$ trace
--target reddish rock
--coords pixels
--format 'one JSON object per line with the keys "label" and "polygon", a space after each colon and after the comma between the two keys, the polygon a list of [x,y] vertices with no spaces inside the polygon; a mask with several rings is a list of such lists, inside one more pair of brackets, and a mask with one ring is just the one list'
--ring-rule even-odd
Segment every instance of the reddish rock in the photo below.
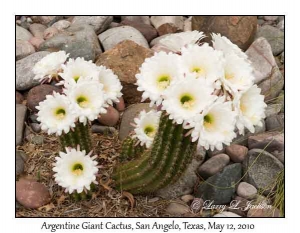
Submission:
{"label": "reddish rock", "polygon": [[44,84],[32,88],[28,93],[27,100],[27,106],[30,110],[35,112],[38,109],[34,108],[39,105],[40,102],[46,99],[46,95],[52,95],[54,91],[59,93],[62,91],[59,88],[51,85],[45,84]]}
{"label": "reddish rock", "polygon": [[248,152],[248,148],[244,146],[236,144],[232,144],[232,145],[226,147],[226,153],[230,158],[233,162],[240,163],[246,158]]}
{"label": "reddish rock", "polygon": [[140,103],[141,99],[142,92],[137,92],[136,79],[135,74],[139,73],[139,69],[141,65],[147,57],[151,57],[154,54],[152,50],[143,47],[130,40],[125,40],[118,44],[113,48],[99,55],[96,62],[98,66],[102,65],[113,70],[113,71],[119,78],[123,87],[122,91],[125,102],[130,104],[133,103]]}
{"label": "reddish rock", "polygon": [[255,37],[257,26],[257,16],[192,16],[192,30],[197,30],[202,31],[208,36],[207,40],[209,41],[211,40],[210,35],[212,33],[221,33],[221,35],[228,37],[232,42],[238,45],[241,49],[246,50],[250,45],[253,41]]}
{"label": "reddish rock", "polygon": [[148,42],[149,42],[158,36],[157,32],[155,28],[148,24],[141,23],[132,21],[125,19],[119,24],[123,25],[127,25],[133,27],[139,31],[141,32]]}
{"label": "reddish rock", "polygon": [[255,149],[253,148],[263,149],[271,153],[275,151],[279,152],[284,151],[284,134],[279,132],[273,131],[275,132],[267,132],[259,134],[254,135],[249,137],[248,140],[248,145],[249,149]]}
{"label": "reddish rock", "polygon": [[22,179],[16,183],[16,198],[19,203],[25,207],[35,209],[45,205],[50,202],[51,197],[50,196],[49,192],[45,185],[30,179]]}
{"label": "reddish rock", "polygon": [[16,104],[22,104],[22,103],[24,100],[24,98],[22,94],[17,91],[16,92]]}
{"label": "reddish rock", "polygon": [[51,38],[60,32],[59,31],[56,27],[50,27],[48,28],[44,31],[43,38],[46,40]]}
{"label": "reddish rock", "polygon": [[117,123],[119,119],[120,115],[119,113],[114,107],[110,106],[107,108],[107,112],[106,114],[102,114],[98,117],[98,121],[102,124],[108,126],[115,126]]}
{"label": "reddish rock", "polygon": [[39,47],[44,41],[44,39],[37,37],[32,37],[29,41],[33,46],[37,51]]}
{"label": "reddish rock", "polygon": [[182,32],[182,30],[178,28],[175,24],[170,23],[166,23],[164,24],[159,27],[158,27],[157,31],[159,35],[160,36],[173,33]]}
{"label": "reddish rock", "polygon": [[120,112],[124,111],[125,109],[125,103],[123,97],[120,97],[119,100],[119,102],[115,104],[116,109]]}

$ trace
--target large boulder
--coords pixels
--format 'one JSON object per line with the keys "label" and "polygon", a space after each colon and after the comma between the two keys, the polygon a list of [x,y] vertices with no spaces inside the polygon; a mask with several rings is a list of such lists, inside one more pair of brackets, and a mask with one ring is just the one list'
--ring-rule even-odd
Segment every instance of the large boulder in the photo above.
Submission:
{"label": "large boulder", "polygon": [[139,72],[139,68],[146,58],[153,56],[154,52],[141,46],[130,40],[126,40],[118,44],[114,48],[103,53],[97,58],[96,64],[105,66],[113,70],[113,71],[119,78],[123,87],[122,91],[125,102],[129,104],[136,103],[140,102],[142,93],[137,91],[136,80],[135,75]]}
{"label": "large boulder", "polygon": [[209,35],[212,33],[219,33],[224,36],[228,38],[234,43],[238,45],[241,49],[246,50],[250,45],[253,41],[255,37],[257,26],[257,16],[192,16],[192,30],[203,31],[207,35],[209,40],[211,39]]}

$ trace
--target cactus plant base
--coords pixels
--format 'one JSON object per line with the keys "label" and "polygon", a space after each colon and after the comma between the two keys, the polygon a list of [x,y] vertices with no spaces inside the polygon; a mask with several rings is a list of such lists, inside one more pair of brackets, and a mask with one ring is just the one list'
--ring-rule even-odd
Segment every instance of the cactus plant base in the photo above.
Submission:
{"label": "cactus plant base", "polygon": [[187,130],[183,129],[182,125],[175,125],[172,120],[169,119],[168,115],[162,114],[159,125],[159,129],[154,139],[152,146],[149,150],[144,151],[142,155],[131,161],[123,163],[116,168],[113,174],[113,178],[116,182],[117,189],[129,191],[134,194],[143,194],[152,193],[159,189],[177,181],[186,169],[191,161],[196,149],[196,143],[191,142],[190,137],[186,137]]}

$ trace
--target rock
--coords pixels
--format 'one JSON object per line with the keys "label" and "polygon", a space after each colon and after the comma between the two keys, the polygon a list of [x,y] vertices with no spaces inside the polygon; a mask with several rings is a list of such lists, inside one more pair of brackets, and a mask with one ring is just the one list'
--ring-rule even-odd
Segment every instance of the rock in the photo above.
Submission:
{"label": "rock", "polygon": [[242,182],[238,185],[237,190],[237,194],[241,197],[246,199],[250,199],[250,200],[254,198],[257,193],[257,189],[252,185],[246,182]]}
{"label": "rock", "polygon": [[29,31],[22,27],[16,25],[16,40],[20,40],[27,41],[33,36]]}
{"label": "rock", "polygon": [[170,203],[166,210],[166,214],[167,213],[171,215],[181,215],[189,212],[189,207],[183,203],[171,202],[173,203]]}
{"label": "rock", "polygon": [[230,217],[228,218],[237,217],[242,217],[239,215],[231,212],[225,211],[220,213],[219,213],[213,216],[214,217],[223,217],[227,218]]}
{"label": "rock", "polygon": [[192,30],[202,31],[208,36],[207,40],[211,41],[210,33],[219,33],[224,36],[225,36],[235,44],[239,46],[242,50],[246,50],[254,40],[257,26],[257,16],[192,16]]}
{"label": "rock", "polygon": [[184,27],[183,31],[185,32],[186,31],[192,31],[192,16],[187,19],[185,19],[184,23]]}
{"label": "rock", "polygon": [[269,117],[277,114],[281,111],[282,107],[282,104],[278,103],[280,104],[269,104],[266,109],[265,112],[266,117]]}
{"label": "rock", "polygon": [[40,46],[44,41],[44,39],[36,37],[32,37],[29,41],[33,47],[37,50],[38,50]]}
{"label": "rock", "polygon": [[19,60],[26,57],[27,56],[34,53],[35,51],[35,49],[31,43],[27,41],[20,40],[16,40],[16,59]]}
{"label": "rock", "polygon": [[37,145],[42,145],[44,142],[44,137],[42,135],[38,135],[30,134],[25,138],[31,143]]}
{"label": "rock", "polygon": [[115,134],[117,130],[113,127],[104,126],[100,125],[93,124],[91,127],[91,129],[92,133],[103,134]]}
{"label": "rock", "polygon": [[127,20],[123,20],[121,23],[121,25],[125,25],[130,26],[136,29],[142,33],[142,34],[148,42],[149,42],[158,36],[156,29],[154,28],[150,25],[142,23],[135,22]]}
{"label": "rock", "polygon": [[59,33],[58,29],[54,27],[50,27],[48,28],[44,31],[43,38],[45,40],[52,38],[54,36]]}
{"label": "rock", "polygon": [[176,30],[178,30],[183,31],[184,23],[184,17],[182,16],[152,16],[150,19],[150,20],[152,24],[157,30],[162,26],[165,24],[169,25],[173,25]]}
{"label": "rock", "polygon": [[27,101],[27,106],[31,111],[36,112],[37,110],[35,107],[39,105],[39,103],[45,100],[47,95],[52,95],[54,91],[55,92],[61,93],[61,89],[57,87],[51,85],[45,84],[42,85],[39,85],[35,87],[34,87],[28,92]]}
{"label": "rock", "polygon": [[235,196],[231,202],[226,210],[228,210],[239,215],[243,217],[246,217],[247,213],[246,208],[248,206],[249,200],[246,199],[239,196]]}
{"label": "rock", "polygon": [[159,36],[165,35],[168,34],[182,32],[182,30],[178,28],[175,24],[170,23],[166,23],[162,25],[157,29],[157,31]]}
{"label": "rock", "polygon": [[16,104],[16,145],[20,145],[22,142],[23,137],[24,125],[26,115],[27,107],[21,104]]}
{"label": "rock", "polygon": [[98,38],[93,29],[90,25],[81,24],[83,25],[77,24],[72,25],[64,31],[57,34],[51,38],[42,43],[39,50],[47,50],[54,51],[63,50],[70,54],[70,58],[82,57],[86,60],[90,60],[94,61],[95,58],[102,52],[100,46]]}
{"label": "rock", "polygon": [[125,103],[123,97],[120,97],[119,100],[119,102],[115,104],[115,108],[120,112],[123,112],[125,109]]}
{"label": "rock", "polygon": [[284,31],[284,19],[282,20],[278,23],[276,27],[282,31]]}
{"label": "rock", "polygon": [[128,26],[119,26],[121,27],[112,28],[102,33],[98,36],[100,41],[103,46],[105,51],[106,51],[113,48],[119,43],[126,40],[130,40],[133,41],[139,45],[145,47],[145,48],[149,48],[148,42],[147,41],[141,33],[136,29],[132,27]]}
{"label": "rock", "polygon": [[113,16],[75,16],[72,21],[72,24],[87,24],[92,26],[97,34],[99,34],[107,29],[110,24],[113,20]]}
{"label": "rock", "polygon": [[276,158],[268,152],[260,149],[253,149],[248,152],[248,157],[243,163],[243,167],[244,181],[250,183],[258,189],[263,190],[266,192],[270,191],[273,187],[272,186],[276,180],[277,176],[284,168],[283,164]]}
{"label": "rock", "polygon": [[37,123],[31,123],[30,126],[32,130],[36,133],[40,133],[41,131],[41,125]]}
{"label": "rock", "polygon": [[239,163],[243,162],[246,157],[248,152],[248,148],[244,146],[236,144],[232,144],[232,145],[226,147],[226,153],[230,158],[233,162],[238,163]]}
{"label": "rock", "polygon": [[273,155],[281,162],[282,162],[284,165],[285,161],[284,151],[279,152],[277,151],[273,151],[272,154]]}
{"label": "rock", "polygon": [[17,91],[16,92],[16,98],[15,96],[16,100],[16,104],[22,104],[22,103],[24,100],[24,98],[22,94]]}
{"label": "rock", "polygon": [[[240,179],[241,179],[242,167],[240,163],[235,163],[225,167],[222,172],[220,172],[209,178],[198,186],[195,193],[195,197],[201,197],[204,201],[209,200],[214,200],[214,204],[226,204],[230,202],[234,193],[236,188],[235,188]],[[221,189],[218,187],[226,187],[226,189]]]}
{"label": "rock", "polygon": [[276,62],[273,55],[272,50],[270,45],[266,39],[262,37],[260,37],[253,42],[246,52],[248,56],[248,58],[251,62],[254,70],[255,83],[258,83],[268,78],[271,74],[273,70],[277,68]]}
{"label": "rock", "polygon": [[190,208],[193,213],[197,213],[202,209],[204,201],[202,200],[204,199],[198,198],[194,198],[192,204],[191,202]]}
{"label": "rock", "polygon": [[192,161],[189,165],[186,170],[183,174],[179,179],[179,180],[174,183],[167,186],[157,191],[156,191],[155,195],[163,198],[168,200],[174,198],[184,195],[192,193],[195,185],[198,181],[198,176],[197,178],[196,172],[197,168],[203,163],[205,156],[205,151],[203,150],[195,153],[195,154]]}
{"label": "rock", "polygon": [[263,16],[264,20],[271,21],[276,21],[278,18],[278,16]]}
{"label": "rock", "polygon": [[284,63],[284,52],[282,52],[280,56],[280,61],[283,65]]}
{"label": "rock", "polygon": [[247,214],[247,217],[253,217],[257,218],[266,217],[282,217],[279,210],[277,208],[273,207],[272,207],[268,209],[250,209]]}
{"label": "rock", "polygon": [[204,179],[208,179],[207,178],[212,176],[221,171],[230,161],[230,159],[228,155],[224,154],[218,154],[209,159],[200,166],[198,170],[198,174]]}
{"label": "rock", "polygon": [[257,148],[259,149],[263,149],[271,153],[275,152],[273,151],[277,151],[279,152],[284,151],[284,134],[277,131],[273,132],[266,132],[264,133],[251,136],[248,139],[248,146],[250,150],[253,149]]}
{"label": "rock", "polygon": [[31,18],[33,22],[42,24],[48,26],[48,27],[52,25],[59,20],[60,20],[64,17],[60,16],[32,16]]}
{"label": "rock", "polygon": [[44,35],[44,31],[48,28],[42,24],[41,24],[34,23],[30,25],[29,28],[30,32],[34,35],[32,36],[43,39]]}
{"label": "rock", "polygon": [[279,55],[284,49],[284,32],[283,32],[279,29],[270,25],[264,25],[258,29],[256,37],[258,38],[260,37],[264,37],[270,43],[272,50],[274,56]]}
{"label": "rock", "polygon": [[52,27],[53,27],[57,29],[59,30],[57,31],[62,31],[67,28],[70,27],[71,23],[70,21],[66,20],[59,20],[59,21],[53,24]]}
{"label": "rock", "polygon": [[220,154],[225,153],[225,147],[224,147],[220,150],[214,149],[213,151],[209,150],[211,149],[207,150],[208,157],[210,157],[210,158],[216,155]]}
{"label": "rock", "polygon": [[121,25],[119,23],[113,22],[109,25],[108,29],[115,28],[115,27],[119,27]]}
{"label": "rock", "polygon": [[117,75],[120,80],[123,87],[122,91],[125,102],[129,104],[134,103],[140,102],[142,93],[137,91],[136,80],[135,74],[139,73],[139,69],[141,65],[147,57],[151,57],[154,53],[149,49],[143,47],[130,40],[127,40],[120,43],[112,49],[100,55],[97,59],[96,63],[98,66],[102,65],[107,67],[111,69]]}
{"label": "rock", "polygon": [[28,117],[32,123],[41,123],[37,120],[38,116],[35,114],[30,114],[32,115],[28,115],[30,116]]}
{"label": "rock", "polygon": [[283,114],[275,115],[274,115],[267,117],[265,121],[266,121],[266,127],[268,131],[272,131],[275,130],[280,131],[284,129],[284,114],[282,113]]}
{"label": "rock", "polygon": [[125,20],[129,20],[137,23],[141,23],[149,25],[151,24],[150,21],[150,20],[149,16],[121,16],[121,21]]}
{"label": "rock", "polygon": [[257,23],[259,24],[257,25],[261,25],[260,26],[264,24],[265,22],[266,21],[262,19],[258,19]]}
{"label": "rock", "polygon": [[44,51],[42,52],[37,52],[26,57],[16,62],[16,90],[26,90],[31,88],[39,84],[39,81],[33,79],[35,75],[34,74],[32,70],[35,64],[44,57],[50,53],[45,51]]}
{"label": "rock", "polygon": [[16,183],[16,198],[19,203],[25,207],[35,209],[45,205],[50,202],[51,197],[50,196],[49,192],[45,185],[42,184],[33,180],[22,179]]}
{"label": "rock", "polygon": [[183,195],[181,198],[182,201],[186,203],[188,203],[192,201],[193,201],[194,197],[193,195],[187,194],[188,195]]}
{"label": "rock", "polygon": [[277,104],[280,104],[281,105],[281,109],[280,112],[283,113],[284,111],[284,103],[285,105],[284,100],[284,90],[282,90],[279,95],[275,100],[276,105]]}
{"label": "rock", "polygon": [[26,159],[26,154],[22,151],[16,151],[16,176],[17,176],[23,173],[24,171],[24,162],[26,161],[25,157]]}
{"label": "rock", "polygon": [[98,118],[99,123],[100,123],[107,126],[114,126],[118,123],[120,115],[119,113],[114,107],[110,106],[107,109],[106,107],[107,113],[103,114],[101,114]]}
{"label": "rock", "polygon": [[152,47],[158,44],[159,44],[160,40],[166,37],[167,36],[169,36],[169,34],[165,34],[167,35],[163,35],[158,37],[154,39],[150,42],[150,46]]}
{"label": "rock", "polygon": [[167,48],[163,45],[159,44],[155,44],[157,45],[154,45],[151,49],[155,52],[157,53],[162,51],[167,53],[172,52],[173,52],[173,51]]}
{"label": "rock", "polygon": [[148,103],[140,103],[138,104],[130,105],[124,112],[122,116],[119,133],[119,138],[121,141],[125,139],[130,133],[135,128],[130,124],[134,122],[134,118],[138,116],[141,111],[144,110],[147,112],[154,108],[150,108]]}
{"label": "rock", "polygon": [[232,144],[236,144],[246,146],[247,148],[248,144],[248,140],[249,136],[254,135],[265,132],[266,130],[265,121],[262,121],[262,126],[254,126],[255,130],[255,132],[253,133],[249,132],[249,130],[245,129],[245,134],[243,135],[239,135],[233,140]]}
{"label": "rock", "polygon": [[161,198],[157,197],[155,197],[150,199],[149,198],[148,203],[152,203],[156,202]]}

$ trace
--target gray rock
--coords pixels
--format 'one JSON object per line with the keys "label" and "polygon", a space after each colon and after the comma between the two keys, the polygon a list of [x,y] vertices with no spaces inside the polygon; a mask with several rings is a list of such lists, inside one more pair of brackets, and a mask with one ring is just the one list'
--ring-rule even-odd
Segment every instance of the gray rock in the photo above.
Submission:
{"label": "gray rock", "polygon": [[53,24],[59,20],[63,19],[63,16],[31,16],[32,21],[36,23],[39,23],[45,25],[49,27],[53,25]]}
{"label": "gray rock", "polygon": [[136,29],[132,27],[128,26],[119,26],[121,27],[111,28],[104,32],[99,35],[99,39],[104,48],[105,52],[106,51],[112,48],[119,43],[125,40],[131,40],[143,47],[148,48],[149,48],[148,42],[147,41],[141,33]]}
{"label": "gray rock", "polygon": [[31,123],[30,125],[32,130],[36,133],[40,133],[41,131],[41,125],[37,123]]}
{"label": "gray rock", "polygon": [[204,179],[208,179],[207,178],[212,176],[221,171],[230,161],[230,159],[228,155],[224,154],[218,154],[209,159],[200,166],[198,170],[198,174]]}
{"label": "gray rock", "polygon": [[253,149],[248,152],[248,157],[243,163],[243,167],[244,181],[250,183],[258,189],[267,192],[273,188],[272,186],[276,180],[277,176],[284,168],[283,164],[276,158],[268,152],[260,149]]}
{"label": "gray rock", "polygon": [[280,104],[269,104],[266,109],[265,112],[266,117],[269,117],[277,114],[281,111],[282,107],[282,104],[278,103]]}
{"label": "gray rock", "polygon": [[278,16],[263,16],[264,20],[271,21],[276,21],[278,18]]}
{"label": "gray rock", "polygon": [[284,151],[278,152],[280,151],[273,151],[272,154],[273,155],[281,162],[284,164],[285,162],[285,158]]}
{"label": "gray rock", "polygon": [[267,39],[270,44],[272,49],[273,55],[279,55],[284,49],[284,33],[279,29],[275,27],[268,25],[264,25],[258,29],[256,37],[263,37]]}
{"label": "gray rock", "polygon": [[214,217],[223,217],[227,218],[230,217],[228,218],[235,217],[242,217],[239,215],[231,212],[225,211],[220,213],[219,213],[213,216]]}
{"label": "gray rock", "polygon": [[284,31],[284,19],[282,19],[277,25],[276,27],[282,31]]}
{"label": "gray rock", "polygon": [[183,30],[184,26],[184,17],[182,16],[152,16],[150,19],[151,22],[153,26],[157,29],[164,24],[168,23],[170,24],[174,24],[178,29]]}
{"label": "gray rock", "polygon": [[280,93],[281,92],[284,85],[284,79],[281,73],[278,69],[279,68],[275,68],[272,73],[270,77],[259,84],[258,87],[261,88],[261,94],[265,96],[265,101],[267,101],[275,99]]}
{"label": "gray rock", "polygon": [[261,37],[257,39],[256,39],[247,50],[246,53],[253,66],[254,70],[255,83],[258,83],[270,77],[272,70],[277,67],[276,62],[273,55],[272,50],[270,45],[266,39],[262,37]]}
{"label": "gray rock", "polygon": [[266,121],[266,127],[268,131],[272,131],[275,130],[280,131],[284,129],[284,114],[282,113],[283,114],[275,115],[274,115],[267,117],[265,121]]}
{"label": "gray rock", "polygon": [[114,134],[118,131],[113,127],[105,126],[93,124],[91,127],[91,129],[92,133],[103,134]]}
{"label": "gray rock", "polygon": [[70,21],[66,20],[61,20],[57,22],[52,25],[52,27],[54,27],[58,29],[60,31],[61,31],[69,27],[70,27],[71,23]]}
{"label": "gray rock", "polygon": [[19,60],[26,57],[27,56],[34,53],[35,51],[35,49],[31,43],[27,41],[21,40],[16,40],[16,60]]}
{"label": "gray rock", "polygon": [[26,137],[27,140],[31,143],[37,145],[42,145],[44,142],[44,136],[40,135],[36,135],[32,133],[29,133]]}
{"label": "gray rock", "polygon": [[110,24],[113,20],[113,16],[75,16],[72,21],[72,24],[84,24],[91,25],[94,29],[96,33],[97,34],[98,34],[106,30]]}
{"label": "gray rock", "polygon": [[26,156],[24,152],[22,151],[16,151],[16,176],[17,176],[23,173],[24,171],[24,164]]}
{"label": "gray rock", "polygon": [[102,52],[100,46],[99,41],[96,35],[92,26],[84,24],[73,24],[68,28],[64,31],[57,34],[44,42],[40,46],[39,50],[50,50],[54,51],[57,50],[63,50],[70,54],[70,58],[82,57],[86,60],[94,60]]}
{"label": "gray rock", "polygon": [[248,152],[248,148],[244,146],[236,144],[232,144],[232,145],[226,147],[226,152],[227,154],[233,162],[240,163],[246,158]]}
{"label": "gray rock", "polygon": [[129,20],[137,23],[141,23],[149,25],[151,24],[150,21],[150,20],[149,16],[121,16],[121,21],[125,20]]}
{"label": "gray rock", "polygon": [[283,113],[284,111],[284,103],[285,105],[284,100],[284,91],[282,90],[279,95],[275,100],[274,102],[277,104],[280,104],[281,105],[281,109],[280,112]]}
{"label": "gray rock", "polygon": [[235,192],[237,184],[241,178],[242,172],[242,167],[240,163],[235,163],[225,167],[222,172],[220,172],[209,178],[204,182],[200,183],[196,190],[195,197],[201,197],[204,201],[209,200],[214,200],[214,204],[227,204],[231,201],[232,197]]}
{"label": "gray rock", "polygon": [[180,215],[185,214],[189,212],[189,206],[185,205],[187,204],[177,202],[174,202],[170,203],[166,210],[166,213],[173,215]]}
{"label": "gray rock", "polygon": [[26,106],[25,106],[21,104],[16,104],[16,145],[20,145],[22,142],[23,137],[24,125],[27,110]]}
{"label": "gray rock", "polygon": [[271,153],[275,151],[276,151],[280,152],[284,150],[284,134],[277,131],[273,132],[266,132],[264,133],[251,136],[248,139],[248,145],[249,149],[255,149],[253,148],[263,149]]}
{"label": "gray rock", "polygon": [[134,118],[137,117],[140,111],[144,110],[147,112],[154,108],[150,108],[148,103],[140,103],[138,104],[130,105],[124,112],[122,116],[122,118],[119,133],[119,138],[120,140],[124,140],[134,128],[134,127],[130,124],[134,122]]}
{"label": "gray rock", "polygon": [[34,74],[32,70],[35,64],[39,61],[44,57],[50,53],[46,51],[42,51],[44,52],[37,52],[26,57],[16,62],[16,90],[26,90],[31,88],[39,84],[39,81],[33,79],[35,75]]}
{"label": "gray rock", "polygon": [[32,36],[43,39],[44,31],[48,28],[45,25],[41,24],[34,23],[30,25],[29,28],[30,32],[34,35]]}
{"label": "gray rock", "polygon": [[36,119],[39,117],[35,114],[31,114],[29,117],[29,118],[32,123],[41,123]]}
{"label": "gray rock", "polygon": [[29,31],[22,27],[16,25],[16,40],[20,40],[27,41],[32,37],[34,36],[29,32]]}
{"label": "gray rock", "polygon": [[201,150],[203,151],[199,151],[195,154],[193,159],[191,163],[187,168],[187,169],[179,179],[178,181],[163,188],[159,190],[154,194],[165,199],[170,199],[178,197],[184,195],[193,193],[192,192],[194,187],[198,180],[198,178],[196,174],[197,169],[204,160],[205,156],[205,151]]}
{"label": "gray rock", "polygon": [[237,194],[241,197],[246,199],[250,199],[250,200],[254,198],[257,193],[257,189],[252,185],[246,182],[242,182],[238,185],[237,190]]}

